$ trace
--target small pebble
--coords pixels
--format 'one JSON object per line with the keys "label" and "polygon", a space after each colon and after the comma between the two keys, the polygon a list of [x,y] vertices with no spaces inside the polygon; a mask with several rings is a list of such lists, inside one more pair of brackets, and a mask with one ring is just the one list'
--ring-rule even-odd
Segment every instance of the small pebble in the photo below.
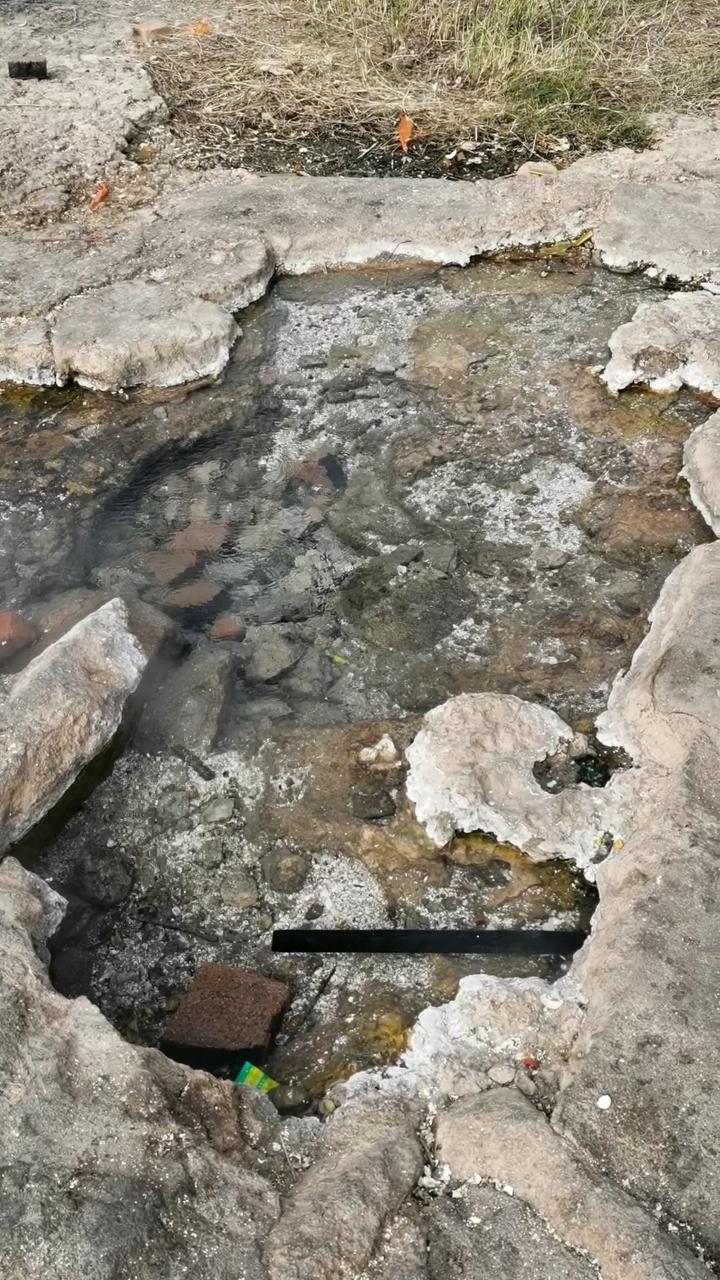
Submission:
{"label": "small pebble", "polygon": [[498,1065],[491,1068],[487,1073],[489,1077],[495,1084],[505,1086],[513,1083],[515,1076],[515,1072],[512,1067],[505,1065]]}
{"label": "small pebble", "polygon": [[601,1110],[608,1110],[611,1106],[611,1099],[609,1095],[601,1095],[597,1100],[596,1106]]}
{"label": "small pebble", "polygon": [[323,1113],[329,1115],[333,1113],[336,1109],[336,1104],[329,1098],[324,1098],[320,1104],[320,1108]]}
{"label": "small pebble", "polygon": [[220,799],[210,804],[203,809],[201,815],[203,822],[207,824],[212,824],[227,820],[231,817],[234,811],[234,801],[231,799]]}
{"label": "small pebble", "polygon": [[535,1083],[525,1071],[519,1071],[515,1074],[514,1081],[517,1088],[524,1096],[529,1098],[534,1097],[537,1093],[537,1087]]}

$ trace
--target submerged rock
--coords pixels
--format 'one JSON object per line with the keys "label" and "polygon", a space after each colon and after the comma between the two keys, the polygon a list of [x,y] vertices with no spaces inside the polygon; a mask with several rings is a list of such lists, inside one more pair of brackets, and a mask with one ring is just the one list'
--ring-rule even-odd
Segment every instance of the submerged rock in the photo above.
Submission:
{"label": "submerged rock", "polygon": [[45,816],[69,789],[85,766],[109,745],[119,729],[130,697],[135,694],[149,664],[173,629],[162,616],[145,606],[138,611],[145,624],[143,637],[139,639],[132,625],[128,608],[121,599],[114,599],[81,621],[36,658],[15,679],[0,702],[0,737],[4,746],[0,760],[0,852],[7,850]]}

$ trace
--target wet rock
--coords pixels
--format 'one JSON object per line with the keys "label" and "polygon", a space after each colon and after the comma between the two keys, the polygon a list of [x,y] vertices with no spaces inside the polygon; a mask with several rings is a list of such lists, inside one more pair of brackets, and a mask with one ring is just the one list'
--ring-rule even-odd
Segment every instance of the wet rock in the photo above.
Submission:
{"label": "wet rock", "polygon": [[227,640],[240,642],[244,640],[246,635],[246,626],[241,622],[236,620],[228,615],[221,615],[213,624],[210,633],[210,639],[214,641],[222,641]]}
{"label": "wet rock", "polygon": [[91,997],[93,986],[93,978],[95,970],[95,959],[92,952],[72,945],[64,947],[53,956],[49,971],[50,979],[56,991],[68,999],[76,999],[82,996]]}
{"label": "wet rock", "polygon": [[437,571],[443,573],[451,573],[457,564],[458,553],[455,544],[451,542],[427,542],[422,549],[422,557],[424,562]]}
{"label": "wet rock", "polygon": [[188,552],[198,556],[205,555],[219,551],[229,534],[229,524],[220,522],[195,521],[175,534],[169,541],[168,547],[170,551]]}
{"label": "wet rock", "polygon": [[215,303],[192,298],[175,286],[135,280],[113,284],[73,297],[56,311],[52,320],[51,339],[57,379],[61,384],[73,376],[83,386],[109,391],[143,384],[166,387],[207,377],[216,377],[226,365],[230,350],[239,332],[231,314]]}
{"label": "wet rock", "polygon": [[456,1104],[438,1120],[437,1151],[458,1179],[487,1179],[511,1186],[516,1196],[542,1217],[559,1239],[596,1260],[606,1280],[657,1280],[668,1274],[683,1280],[700,1280],[705,1265],[662,1229],[655,1216],[632,1197],[580,1163],[574,1148],[565,1145],[540,1111],[515,1090],[495,1090]]}
{"label": "wet rock", "polygon": [[286,639],[282,633],[273,626],[268,625],[250,629],[247,642],[250,647],[250,656],[245,665],[244,672],[249,683],[268,683],[280,677],[294,666],[300,656],[299,647]]}
{"label": "wet rock", "polygon": [[189,551],[176,550],[176,551],[161,552],[153,553],[147,557],[145,561],[157,583],[166,586],[175,583],[196,566],[196,555]]}
{"label": "wet rock", "polygon": [[367,1264],[383,1223],[391,1218],[410,1192],[422,1168],[422,1155],[415,1131],[414,1110],[401,1103],[372,1098],[371,1102],[342,1108],[329,1123],[315,1163],[292,1194],[282,1219],[270,1236],[265,1256],[270,1280],[335,1280],[356,1275]]}
{"label": "wet rock", "polygon": [[201,579],[164,594],[160,603],[163,610],[174,616],[182,616],[191,621],[195,614],[202,616],[205,609],[219,599],[223,593],[223,588],[218,584],[207,579]]}
{"label": "wet rock", "polygon": [[81,853],[75,865],[74,874],[76,888],[80,895],[91,903],[105,909],[118,905],[126,898],[132,887],[134,876],[134,867],[132,858],[110,840],[104,844],[92,844]]}
{"label": "wet rock", "polygon": [[230,798],[215,801],[201,809],[201,820],[207,825],[212,825],[216,823],[227,821],[232,817],[234,810],[234,801]]}
{"label": "wet rock", "polygon": [[87,588],[73,588],[54,597],[48,602],[37,607],[33,612],[32,616],[42,641],[45,646],[57,639],[79,620],[98,608],[108,600],[107,594]]}
{"label": "wet rock", "polygon": [[128,610],[118,598],[101,607],[37,657],[16,677],[0,703],[3,749],[0,765],[0,851],[6,849],[32,828],[62,798],[85,766],[111,742],[121,725],[126,706],[137,689],[153,655],[143,651],[131,629]]}
{"label": "wet rock", "polygon": [[381,788],[371,790],[354,789],[350,795],[350,805],[353,815],[364,820],[377,820],[392,817],[396,811],[396,802],[390,792]]}
{"label": "wet rock", "polygon": [[37,637],[37,632],[30,622],[11,611],[1,611],[0,616],[0,664],[12,655],[33,644]]}
{"label": "wet rock", "polygon": [[251,874],[240,868],[234,868],[223,879],[220,885],[220,897],[227,908],[242,911],[246,910],[258,904],[259,898],[257,886]]}
{"label": "wet rock", "polygon": [[148,703],[137,732],[136,741],[140,749],[148,751],[166,750],[175,743],[201,756],[212,750],[220,734],[234,686],[238,661],[233,653],[213,646],[197,649],[180,665],[170,670],[163,683]]}
{"label": "wet rock", "polygon": [[[191,1273],[199,1280],[217,1280],[220,1274],[258,1274],[258,1249],[280,1210],[276,1193],[247,1163],[236,1089],[170,1061],[155,1050],[140,1049],[124,1041],[88,1000],[65,1000],[53,990],[36,952],[48,929],[40,893],[13,858],[0,865],[0,1041],[5,1089],[0,1100],[0,1144],[2,1159],[3,1230],[0,1236],[0,1272],[40,1280],[52,1273],[65,1280],[82,1264],[89,1275],[105,1280],[129,1267],[140,1280],[149,1280],[164,1268],[175,1274]],[[193,1195],[187,1199],[187,1160],[193,1167]],[[88,1151],[93,1151],[91,1187],[88,1183]],[[37,1224],[43,1222],[41,1244]]]}
{"label": "wet rock", "polygon": [[311,904],[305,913],[305,920],[310,921],[320,918],[324,913],[325,908],[324,908],[323,904],[315,902]]}
{"label": "wet rock", "polygon": [[312,1103],[312,1096],[303,1086],[296,1084],[284,1085],[280,1084],[269,1092],[270,1100],[280,1114],[293,1115],[302,1115],[307,1113]]}
{"label": "wet rock", "polygon": [[176,1060],[210,1070],[238,1072],[247,1060],[259,1066],[264,1062],[290,997],[289,989],[279,982],[242,971],[223,964],[207,963],[202,965],[193,983],[166,1027],[161,1044],[163,1051]]}
{"label": "wet rock", "polygon": [[304,885],[310,870],[310,860],[302,854],[280,849],[275,849],[263,857],[261,865],[264,878],[269,887],[276,892],[287,894],[298,892]]}
{"label": "wet rock", "polygon": [[710,292],[673,293],[663,301],[642,302],[632,320],[618,328],[609,339],[611,358],[602,376],[610,391],[616,394],[622,389],[633,384],[644,383],[657,392],[677,391],[684,385],[713,395],[720,401],[720,298]]}
{"label": "wet rock", "polygon": [[553,570],[564,566],[570,558],[568,553],[559,548],[541,547],[536,550],[534,554],[534,563],[536,568],[541,571]]}

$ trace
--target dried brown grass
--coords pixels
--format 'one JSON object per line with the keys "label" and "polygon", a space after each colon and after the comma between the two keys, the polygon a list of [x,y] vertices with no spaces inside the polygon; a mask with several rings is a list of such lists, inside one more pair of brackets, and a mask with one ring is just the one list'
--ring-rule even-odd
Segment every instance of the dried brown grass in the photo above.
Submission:
{"label": "dried brown grass", "polygon": [[719,100],[720,43],[715,0],[311,0],[305,11],[285,0],[263,3],[238,3],[220,32],[199,39],[176,38],[155,47],[149,55],[156,85],[173,109],[176,129],[208,154],[252,128],[288,139],[331,125],[362,125],[391,138],[397,116],[406,112],[441,141],[456,142],[472,129],[512,134],[532,144],[539,138],[570,136],[575,147],[594,147],[645,141],[644,113],[666,109],[697,110]]}

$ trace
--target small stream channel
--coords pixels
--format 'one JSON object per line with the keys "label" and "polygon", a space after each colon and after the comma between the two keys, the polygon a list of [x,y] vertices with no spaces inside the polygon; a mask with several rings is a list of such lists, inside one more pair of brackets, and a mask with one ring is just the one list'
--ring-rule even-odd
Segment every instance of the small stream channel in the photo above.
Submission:
{"label": "small stream channel", "polygon": [[[456,927],[482,923],[572,928],[589,924],[596,893],[564,862],[538,864],[483,835],[462,837],[440,852],[428,842],[402,795],[402,753],[427,709],[460,691],[496,690],[547,703],[577,729],[590,734],[615,674],[629,663],[665,576],[707,532],[678,477],[683,441],[709,410],[690,396],[630,392],[613,401],[592,370],[607,360],[607,340],[653,286],[598,270],[577,260],[550,258],[429,271],[353,272],[284,281],[242,317],[243,333],[221,389],[228,412],[216,429],[133,470],[132,481],[84,518],[66,585],[89,592],[138,595],[172,612],[187,632],[190,650],[154,697],[123,757],[42,858],[38,870],[75,896],[52,975],[62,991],[89,993],[129,1038],[153,1044],[201,961],[219,959],[286,979],[294,1000],[268,1070],[280,1080],[301,1082],[316,1096],[352,1070],[396,1058],[420,1009],[453,996],[460,976],[473,971],[555,974],[563,962],[522,958],[272,956],[271,928],[304,925]],[[123,404],[88,394],[66,414],[115,413],[122,433]],[[142,409],[155,430],[180,412],[176,398],[156,396]],[[218,388],[203,388],[186,398],[196,419],[213,414]],[[602,784],[614,762],[589,758],[576,777]],[[209,779],[172,752],[178,744],[200,757],[215,775]],[[25,602],[40,615],[58,596],[60,566],[41,600]],[[218,617],[243,626],[231,639],[219,638]],[[387,734],[399,756],[367,753]],[[42,396],[31,411],[42,421]]]}

